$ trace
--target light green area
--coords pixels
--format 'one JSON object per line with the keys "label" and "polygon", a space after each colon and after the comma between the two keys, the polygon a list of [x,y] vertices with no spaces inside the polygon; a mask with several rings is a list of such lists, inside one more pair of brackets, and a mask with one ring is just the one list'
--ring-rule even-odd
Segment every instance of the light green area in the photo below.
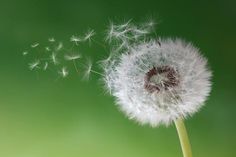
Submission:
{"label": "light green area", "polygon": [[[175,126],[154,128],[140,126],[134,122],[130,121],[117,109],[112,98],[106,94],[94,74],[89,82],[81,82],[80,78],[75,76],[62,80],[55,81],[54,76],[47,74],[37,75],[29,71],[21,53],[32,43],[36,41],[44,41],[49,37],[53,36],[58,39],[68,39],[74,33],[82,33],[89,27],[101,32],[97,37],[101,37],[103,32],[109,21],[114,19],[120,21],[131,18],[135,21],[141,21],[153,14],[158,20],[157,34],[161,36],[182,37],[198,46],[207,58],[214,75],[213,80],[213,89],[211,95],[204,108],[186,121],[186,125],[191,143],[194,157],[236,157],[236,151],[236,101],[235,97],[236,89],[236,74],[235,70],[236,64],[235,42],[236,26],[236,2],[224,0],[208,1],[203,0],[193,1],[148,0],[142,1],[120,0],[116,1],[110,0],[93,1],[89,0],[0,0],[0,157],[7,157],[181,157],[182,154]],[[104,50],[99,46],[91,48],[92,59],[96,60],[105,54]]]}

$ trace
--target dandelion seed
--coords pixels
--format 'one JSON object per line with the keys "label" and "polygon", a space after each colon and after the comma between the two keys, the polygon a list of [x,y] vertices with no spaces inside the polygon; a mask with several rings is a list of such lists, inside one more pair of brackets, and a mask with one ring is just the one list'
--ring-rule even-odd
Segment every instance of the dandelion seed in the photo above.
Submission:
{"label": "dandelion seed", "polygon": [[114,33],[114,25],[111,21],[110,24],[110,25],[108,29],[107,30],[106,41],[112,42],[110,41],[112,40]]}
{"label": "dandelion seed", "polygon": [[144,22],[144,26],[152,29],[157,25],[157,23],[154,19],[151,18],[149,19],[148,20],[145,24]]}
{"label": "dandelion seed", "polygon": [[24,56],[25,56],[29,53],[26,51],[25,51],[21,54]]}
{"label": "dandelion seed", "polygon": [[47,70],[48,66],[48,62],[45,62],[43,69],[44,71]]}
{"label": "dandelion seed", "polygon": [[94,30],[90,30],[84,35],[86,36],[82,39],[85,41],[89,40],[87,41],[91,42],[91,37],[95,35],[95,34]]}
{"label": "dandelion seed", "polygon": [[135,28],[132,30],[135,35],[137,34],[138,35],[144,35],[150,33],[149,31],[144,29],[139,29]]}
{"label": "dandelion seed", "polygon": [[59,43],[55,49],[57,51],[61,50],[63,48],[63,44],[64,43],[60,42]]}
{"label": "dandelion seed", "polygon": [[123,24],[117,26],[118,29],[125,29],[129,27],[130,26],[130,22],[133,20],[131,19],[129,20]]}
{"label": "dandelion seed", "polygon": [[60,75],[64,78],[68,76],[69,73],[66,67],[62,67],[60,71],[58,72],[59,74]]}
{"label": "dandelion seed", "polygon": [[72,60],[76,60],[82,57],[81,56],[80,54],[72,54],[68,55],[68,54],[64,56],[65,60],[69,60],[68,61]]}
{"label": "dandelion seed", "polygon": [[48,47],[45,47],[46,52],[47,51],[51,51],[52,50]]}
{"label": "dandelion seed", "polygon": [[50,58],[54,64],[55,65],[59,64],[59,62],[57,58],[55,53],[53,52],[50,57]]}
{"label": "dandelion seed", "polygon": [[29,64],[29,69],[31,70],[38,69],[39,68],[38,64],[39,66],[40,62],[39,60],[36,60],[30,63]]}
{"label": "dandelion seed", "polygon": [[51,37],[53,38],[49,38],[48,41],[51,42],[55,42],[55,38]]}
{"label": "dandelion seed", "polygon": [[39,46],[39,43],[35,43],[30,46],[33,48],[35,48]]}
{"label": "dandelion seed", "polygon": [[86,80],[88,80],[90,76],[92,69],[92,61],[89,59],[87,59],[87,64],[86,62],[85,68],[84,77],[82,77]]}
{"label": "dandelion seed", "polygon": [[76,43],[74,44],[78,45],[78,43],[82,41],[82,39],[78,37],[73,35],[70,39],[70,41]]}

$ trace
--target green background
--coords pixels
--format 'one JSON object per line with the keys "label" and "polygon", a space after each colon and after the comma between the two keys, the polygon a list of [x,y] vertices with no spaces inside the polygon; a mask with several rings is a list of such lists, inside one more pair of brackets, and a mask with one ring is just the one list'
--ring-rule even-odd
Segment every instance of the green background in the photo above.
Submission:
{"label": "green background", "polygon": [[[146,17],[154,15],[160,23],[157,28],[157,33],[161,36],[182,37],[198,46],[209,60],[209,64],[213,72],[213,90],[204,108],[192,117],[185,121],[193,148],[193,156],[198,157],[236,157],[236,151],[236,94],[236,59],[236,39],[236,6],[235,1],[219,0],[212,1],[200,0],[196,1],[140,0],[133,1],[129,0],[103,0],[99,1],[83,0],[0,0],[0,157],[7,157],[178,157],[182,156],[177,134],[174,126],[153,128],[146,126],[141,126],[127,119],[115,106],[113,98],[105,93],[96,76],[92,75],[90,82],[85,82],[76,76],[57,81],[49,74],[43,74],[37,77],[35,73],[29,71],[21,53],[33,42],[46,40],[50,35],[62,39],[68,39],[73,33],[82,33],[89,27],[103,32],[110,20],[117,19],[123,20],[131,18],[140,22]],[[104,55],[103,49],[97,45],[90,49],[94,61]]]}

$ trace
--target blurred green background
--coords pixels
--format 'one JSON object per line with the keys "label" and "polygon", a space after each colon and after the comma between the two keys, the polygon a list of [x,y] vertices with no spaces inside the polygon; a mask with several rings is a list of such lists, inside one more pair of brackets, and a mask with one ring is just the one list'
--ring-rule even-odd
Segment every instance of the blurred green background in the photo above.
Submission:
{"label": "blurred green background", "polygon": [[[89,27],[102,32],[109,22],[109,20],[118,19],[122,20],[132,18],[139,21],[153,14],[160,23],[157,28],[157,33],[161,36],[182,37],[198,46],[209,60],[210,66],[214,73],[212,94],[203,109],[185,122],[188,130],[193,149],[193,156],[198,157],[236,157],[236,94],[236,60],[236,47],[236,1],[220,0],[209,1],[201,0],[196,1],[144,0],[133,1],[129,0],[103,0],[99,1],[85,0],[0,0],[0,157],[137,157],[178,157],[182,156],[177,134],[174,126],[154,128],[147,126],[141,126],[127,119],[117,108],[112,97],[105,94],[97,76],[93,76],[89,82],[84,82],[78,77],[69,77],[63,80],[56,81],[49,75],[41,75],[37,77],[35,73],[30,72],[22,56],[22,51],[33,42],[46,40],[50,36],[61,39],[68,39],[73,33],[82,33]],[[100,46],[93,46],[90,53],[95,61],[105,54]]]}

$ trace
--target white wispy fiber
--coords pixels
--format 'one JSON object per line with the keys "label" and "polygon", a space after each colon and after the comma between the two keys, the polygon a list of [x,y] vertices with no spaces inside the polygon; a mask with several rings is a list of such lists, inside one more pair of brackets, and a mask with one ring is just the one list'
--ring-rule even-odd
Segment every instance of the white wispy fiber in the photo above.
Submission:
{"label": "white wispy fiber", "polygon": [[[129,118],[137,121],[142,124],[149,124],[152,126],[156,126],[160,124],[168,125],[175,120],[179,118],[185,118],[195,113],[203,106],[204,102],[209,94],[211,89],[211,72],[207,67],[207,60],[200,53],[199,49],[195,47],[190,43],[187,43],[180,39],[169,39],[142,41],[132,44],[128,49],[118,54],[103,65],[104,73],[104,80],[107,88],[116,99],[119,107]],[[147,33],[144,31],[139,32],[137,28],[137,33]],[[125,24],[123,27],[127,27]]]}
{"label": "white wispy fiber", "polygon": [[87,61],[84,67],[85,67],[85,69],[83,79],[88,80],[90,76],[92,69],[92,63],[91,59],[87,59]]}
{"label": "white wispy fiber", "polygon": [[52,37],[47,40],[50,42],[55,42],[55,38]]}
{"label": "white wispy fiber", "polygon": [[108,41],[112,46],[113,44],[113,49],[115,49],[115,51],[119,51],[127,49],[131,48],[130,47],[133,43],[137,43],[147,38],[145,37],[153,32],[153,28],[155,24],[153,20],[152,22],[151,20],[141,25],[134,25],[136,24],[132,23],[132,20],[130,20],[122,24],[115,24],[112,22],[110,22],[110,24],[107,30],[106,41]]}
{"label": "white wispy fiber", "polygon": [[70,41],[76,44],[77,46],[79,43],[80,42],[83,40],[79,37],[74,35],[73,35],[72,35],[70,39]]}
{"label": "white wispy fiber", "polygon": [[60,64],[59,63],[59,62],[57,58],[56,53],[53,52],[50,57],[51,60],[54,65]]}
{"label": "white wispy fiber", "polygon": [[61,74],[61,77],[65,78],[66,77],[67,77],[69,73],[66,67],[62,67],[60,71],[58,72],[60,76]]}
{"label": "white wispy fiber", "polygon": [[84,41],[88,41],[91,42],[91,38],[95,35],[95,31],[94,30],[90,30],[90,28],[86,34],[85,32],[85,35],[83,39]]}
{"label": "white wispy fiber", "polygon": [[23,54],[21,55],[26,56],[28,53],[28,51],[25,51],[21,53]]}
{"label": "white wispy fiber", "polygon": [[39,46],[39,43],[35,43],[30,46],[33,48],[35,48]]}
{"label": "white wispy fiber", "polygon": [[32,70],[40,68],[39,67],[40,61],[38,60],[36,60],[30,63],[29,64],[29,69]]}
{"label": "white wispy fiber", "polygon": [[48,66],[48,62],[45,62],[44,65],[43,69],[44,71],[47,70]]}
{"label": "white wispy fiber", "polygon": [[61,42],[59,42],[55,49],[57,51],[61,50],[63,47],[63,43]]}
{"label": "white wispy fiber", "polygon": [[72,60],[76,60],[81,58],[81,55],[77,53],[73,53],[75,54],[67,54],[64,56],[65,60],[69,60],[68,61]]}

